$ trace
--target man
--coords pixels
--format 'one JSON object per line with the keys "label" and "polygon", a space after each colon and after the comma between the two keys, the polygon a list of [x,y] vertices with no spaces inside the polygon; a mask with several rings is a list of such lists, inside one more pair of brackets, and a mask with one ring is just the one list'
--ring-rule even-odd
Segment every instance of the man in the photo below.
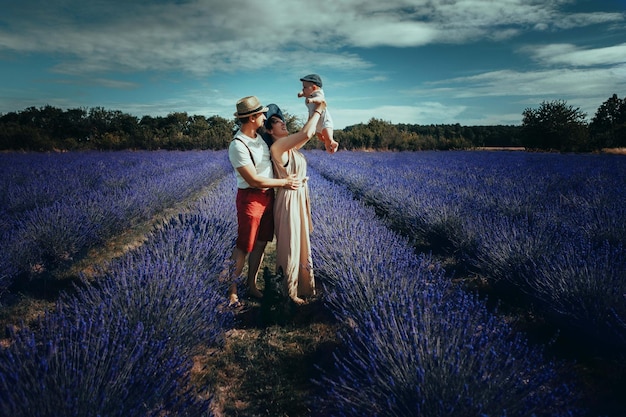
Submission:
{"label": "man", "polygon": [[[267,243],[273,240],[274,234],[273,204],[274,200],[274,188],[283,187],[289,189],[298,189],[302,182],[294,175],[281,179],[274,179],[269,148],[257,130],[265,123],[268,108],[262,105],[254,95],[240,99],[236,104],[237,111],[233,115],[241,121],[240,128],[229,145],[229,159],[235,171],[238,189],[236,201],[238,225],[238,237],[231,259],[234,263],[234,272],[232,278],[235,279],[241,275],[246,258],[248,258],[248,272],[247,281],[248,295],[259,299],[263,295],[257,287],[256,281]],[[230,286],[228,293],[230,305],[238,305],[237,285],[234,281]]]}

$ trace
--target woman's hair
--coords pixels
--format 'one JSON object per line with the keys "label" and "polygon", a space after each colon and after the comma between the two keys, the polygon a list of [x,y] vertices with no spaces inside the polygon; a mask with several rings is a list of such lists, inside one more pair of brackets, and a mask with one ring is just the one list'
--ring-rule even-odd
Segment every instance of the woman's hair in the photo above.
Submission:
{"label": "woman's hair", "polygon": [[266,128],[265,127],[261,127],[257,132],[259,134],[260,134],[265,143],[266,143],[268,147],[271,147],[273,143],[273,137],[268,133]]}

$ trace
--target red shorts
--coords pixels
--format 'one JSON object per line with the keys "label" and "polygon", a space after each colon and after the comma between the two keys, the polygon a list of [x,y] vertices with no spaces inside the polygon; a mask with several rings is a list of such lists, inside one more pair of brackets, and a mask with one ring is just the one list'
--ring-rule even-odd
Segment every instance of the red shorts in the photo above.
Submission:
{"label": "red shorts", "polygon": [[274,218],[273,214],[274,192],[272,188],[265,190],[250,188],[246,189],[238,189],[236,200],[238,227],[238,235],[236,243],[237,248],[249,254],[252,250],[256,241],[261,241],[268,242],[273,240],[274,234]]}

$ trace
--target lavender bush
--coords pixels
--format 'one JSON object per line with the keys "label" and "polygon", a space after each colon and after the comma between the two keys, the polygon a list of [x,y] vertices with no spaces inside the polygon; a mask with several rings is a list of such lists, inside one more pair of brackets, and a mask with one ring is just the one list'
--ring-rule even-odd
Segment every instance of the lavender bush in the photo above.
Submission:
{"label": "lavender bush", "polygon": [[[626,165],[622,157],[613,155],[575,155],[473,152],[370,153],[343,152],[340,165],[314,150],[306,154],[312,167],[320,170],[324,176],[349,187],[356,196],[375,207],[392,227],[405,235],[416,245],[432,244],[433,249],[445,248],[445,256],[454,255],[458,261],[479,273],[493,284],[506,282],[536,301],[542,313],[560,327],[573,330],[582,341],[594,338],[601,327],[610,345],[624,347],[624,300],[615,294],[626,294],[626,281],[614,277],[624,275],[623,263],[593,262],[597,258],[602,259],[607,251],[623,258],[623,248],[626,241],[626,195],[623,191],[626,177]],[[551,271],[558,271],[558,278],[546,279]],[[582,298],[587,299],[584,304],[570,302]],[[571,262],[575,259],[582,259],[589,264]]]}
{"label": "lavender bush", "polygon": [[557,253],[549,252],[537,256],[529,266],[529,274],[535,278],[529,281],[533,291],[545,306],[545,310],[556,316],[559,323],[565,323],[576,332],[590,337],[584,344],[593,351],[602,353],[607,352],[622,354],[622,350],[626,343],[626,327],[623,322],[626,317],[626,294],[623,283],[626,269],[626,251],[623,245],[611,245],[606,241],[599,245],[594,244],[584,239],[577,239],[564,243],[564,250]]}
{"label": "lavender bush", "polygon": [[418,415],[441,416],[476,415],[507,416],[564,416],[575,410],[576,393],[561,380],[562,365],[550,363],[539,348],[529,347],[524,338],[486,308],[482,301],[455,288],[440,267],[428,256],[416,256],[407,240],[392,233],[376,216],[374,210],[365,208],[352,198],[352,194],[323,180],[312,168],[309,172],[313,198],[314,228],[312,236],[314,268],[325,284],[324,301],[344,326],[339,335],[343,347],[335,354],[335,370],[328,370],[318,383],[326,392],[317,400],[320,414],[343,416],[395,416]]}
{"label": "lavender bush", "polygon": [[354,331],[340,334],[344,347],[336,357],[336,375],[321,382],[329,388],[324,402],[333,415],[364,416],[397,416],[418,415],[441,416],[476,415],[501,416],[545,416],[568,415],[575,409],[575,393],[562,380],[558,367],[546,360],[539,348],[529,347],[521,335],[513,333],[503,322],[486,312],[485,306],[475,298],[459,293],[452,297],[447,297],[435,287],[415,294],[406,291],[392,301],[380,295],[375,304]]}
{"label": "lavender bush", "polygon": [[[312,151],[311,181],[314,224],[312,237],[314,268],[324,287],[323,300],[343,325],[339,335],[342,345],[334,357],[334,369],[327,369],[318,382],[327,392],[313,401],[321,415],[428,415],[557,416],[575,413],[576,392],[560,379],[561,364],[550,363],[539,348],[530,347],[521,336],[485,308],[484,302],[457,289],[431,255],[415,256],[412,243],[437,238],[444,245],[469,257],[488,245],[478,220],[490,211],[514,224],[524,218],[531,228],[555,223],[554,232],[544,230],[545,236],[554,236],[555,248],[567,249],[569,239],[558,239],[557,232],[572,233],[612,257],[620,234],[606,231],[600,219],[580,233],[582,223],[563,217],[556,223],[544,220],[557,218],[551,202],[518,186],[511,194],[490,193],[501,184],[488,165],[472,165],[463,152],[453,164],[444,164],[437,153],[424,153],[428,157],[416,166],[415,154],[390,154],[385,166],[378,155],[342,153],[342,163]],[[65,415],[204,415],[207,403],[188,390],[189,357],[196,342],[217,343],[230,318],[219,311],[226,292],[216,280],[234,243],[234,181],[222,181],[197,205],[155,229],[145,246],[110,264],[94,284],[88,283],[73,296],[64,296],[58,311],[45,317],[36,333],[27,329],[13,334],[10,347],[0,350],[0,410],[20,416],[29,408],[45,416],[56,407]],[[527,271],[537,271],[548,261],[535,256],[522,258],[514,267],[528,292],[544,290],[533,287]],[[498,171],[511,187],[520,179],[503,176],[517,165],[510,161]],[[350,191],[322,179],[314,167],[350,186]],[[166,195],[178,182],[178,174],[170,172],[169,186],[157,192]],[[549,175],[541,174],[543,189],[560,185]],[[620,309],[612,308],[612,326],[623,326]],[[116,215],[133,217],[120,199]],[[353,198],[354,193],[376,208],[367,208]],[[137,380],[150,379],[151,395]],[[575,195],[571,193],[557,199],[569,205]],[[525,237],[532,252],[541,243]],[[601,192],[585,202],[606,201]],[[389,230],[389,225],[401,229],[405,238]],[[558,282],[568,282],[566,268]],[[130,185],[121,178],[119,191]],[[597,270],[602,271],[606,262],[599,261]],[[382,221],[375,210],[388,215]],[[577,267],[569,257],[569,269]],[[125,404],[112,404],[111,397]],[[595,213],[592,203],[586,213]],[[419,194],[412,189],[420,183]],[[567,286],[558,298],[570,291]]]}
{"label": "lavender bush", "polygon": [[190,355],[199,342],[215,344],[222,340],[224,329],[231,325],[233,314],[220,308],[225,301],[226,287],[217,278],[227,262],[235,242],[237,228],[232,199],[224,198],[225,195],[234,195],[233,181],[229,178],[220,181],[210,193],[192,206],[187,213],[182,213],[156,228],[144,245],[109,265],[103,277],[97,279],[94,285],[88,285],[68,300],[78,304],[77,311],[86,311],[103,306],[114,311],[122,312],[132,325],[140,323],[154,332],[158,338],[172,341],[178,350]]}
{"label": "lavender bush", "polygon": [[101,416],[161,416],[173,411],[178,415],[208,415],[206,401],[201,400],[190,391],[188,371],[190,364],[187,357],[173,353],[166,340],[154,338],[151,332],[141,325],[131,326],[123,315],[109,309],[101,308],[92,311],[74,312],[69,317],[60,309],[46,315],[40,322],[36,332],[26,329],[13,333],[10,347],[0,351],[0,414],[7,416],[18,417],[74,416],[78,417]]}
{"label": "lavender bush", "polygon": [[4,253],[0,267],[0,279],[5,288],[20,275],[35,277],[42,272],[67,263],[91,246],[95,245],[138,222],[146,220],[161,210],[170,206],[231,171],[224,151],[195,151],[191,152],[80,152],[55,155],[41,154],[0,154],[0,171],[3,175],[0,181],[0,211],[5,215],[0,223],[0,233],[4,239]]}
{"label": "lavender bush", "polygon": [[92,281],[85,281],[74,293],[62,295],[56,311],[47,314],[34,330],[25,329],[11,334],[10,347],[0,350],[0,411],[13,416],[29,415],[108,416],[210,416],[211,386],[198,393],[192,387],[189,377],[192,355],[199,344],[218,344],[232,321],[232,314],[222,308],[225,298],[227,283],[219,283],[218,278],[234,245],[237,221],[233,210],[234,183],[230,177],[214,183],[208,193],[177,216],[155,228],[143,246],[112,262]]}

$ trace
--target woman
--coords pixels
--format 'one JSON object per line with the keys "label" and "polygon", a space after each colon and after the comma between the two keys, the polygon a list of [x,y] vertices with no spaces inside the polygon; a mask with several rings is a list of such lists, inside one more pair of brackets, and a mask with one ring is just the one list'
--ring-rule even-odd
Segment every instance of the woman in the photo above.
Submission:
{"label": "woman", "polygon": [[311,214],[308,185],[306,181],[307,167],[306,160],[299,149],[315,135],[315,129],[320,117],[326,106],[324,102],[318,104],[305,125],[299,132],[290,135],[282,112],[275,104],[269,104],[266,115],[265,128],[272,141],[270,151],[276,179],[287,178],[294,174],[303,181],[302,186],[297,189],[278,189],[275,196],[274,209],[275,232],[276,238],[276,270],[282,268],[285,277],[287,290],[290,297],[297,305],[305,304],[303,297],[315,296],[315,284],[311,258],[310,235],[312,228]]}

